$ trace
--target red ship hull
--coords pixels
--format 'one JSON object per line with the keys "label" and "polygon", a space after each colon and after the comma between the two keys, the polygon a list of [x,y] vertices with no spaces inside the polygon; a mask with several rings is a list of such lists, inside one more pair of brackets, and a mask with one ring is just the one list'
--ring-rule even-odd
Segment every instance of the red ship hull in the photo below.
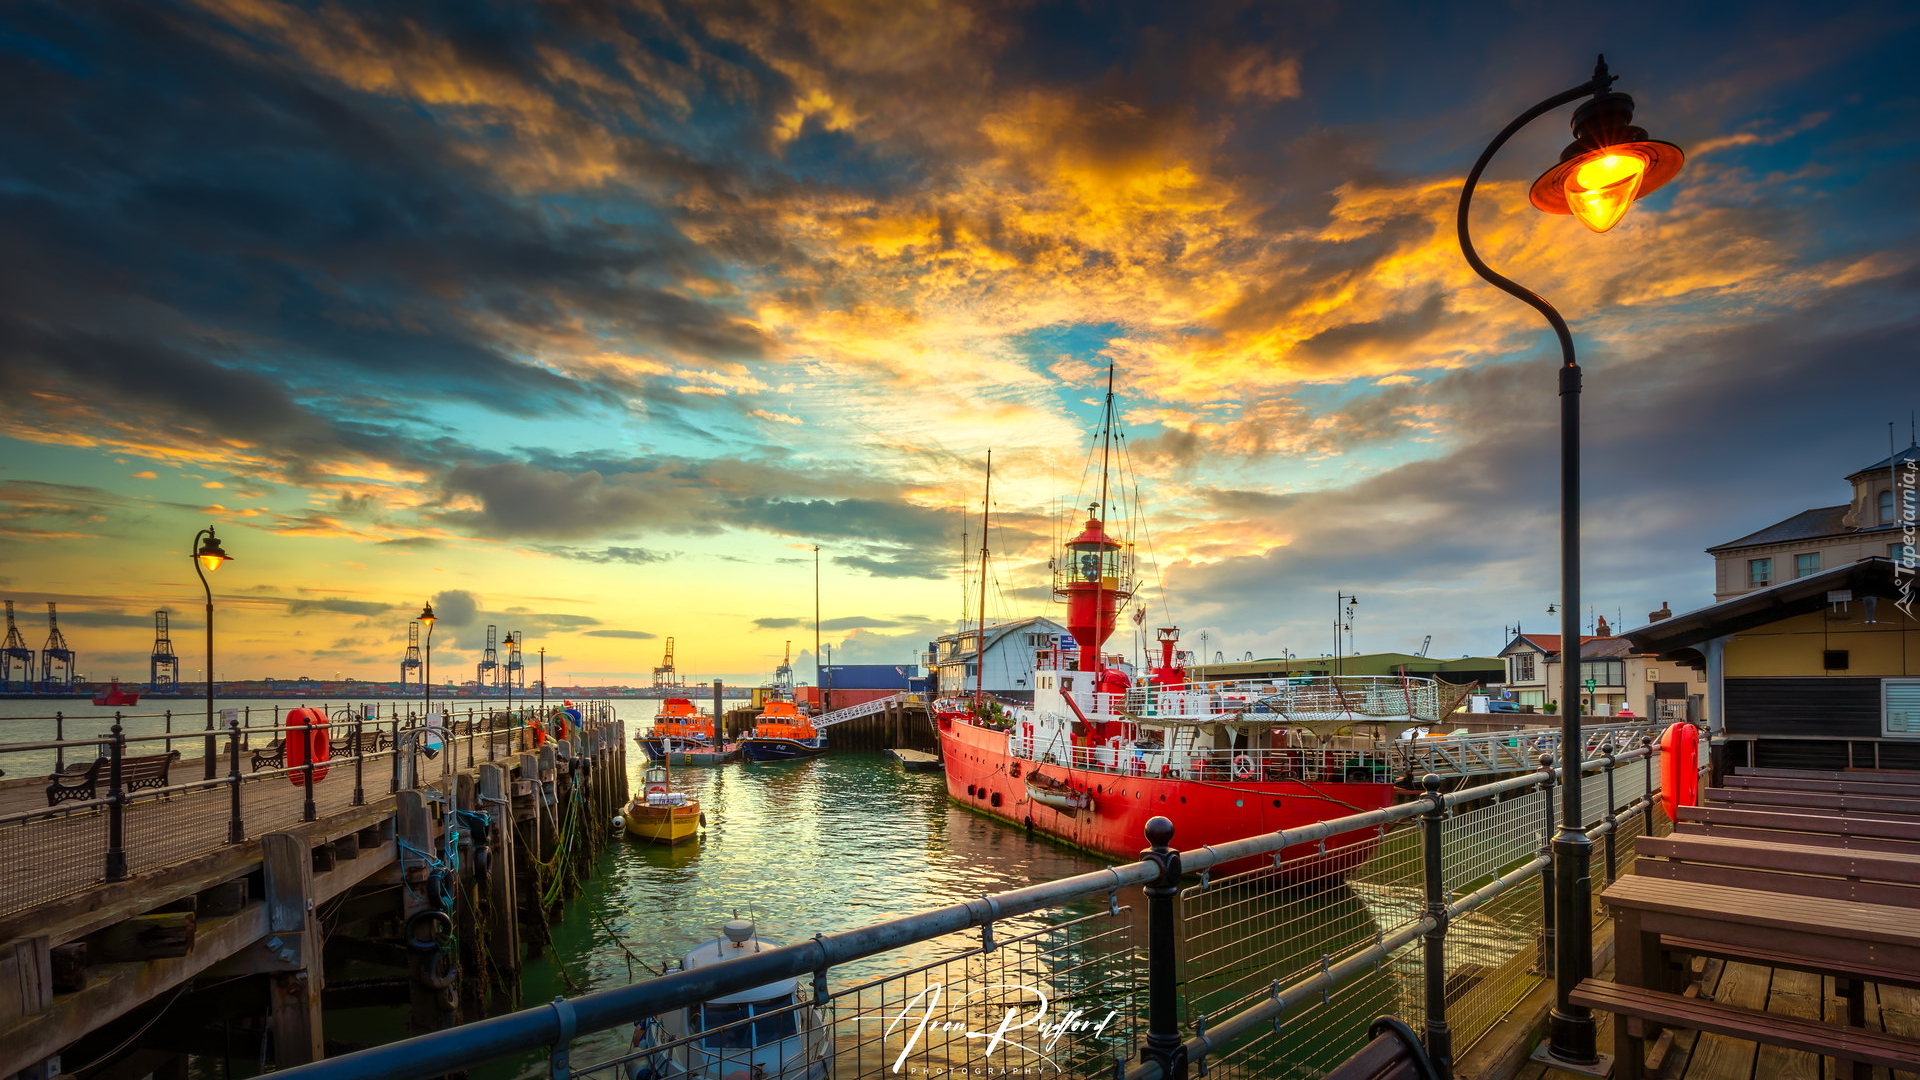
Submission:
{"label": "red ship hull", "polygon": [[[939,727],[949,797],[963,806],[1106,857],[1132,862],[1147,845],[1143,828],[1153,816],[1167,816],[1175,825],[1173,848],[1189,850],[1381,808],[1394,802],[1394,787],[1387,782],[1211,781],[1139,776],[1046,763],[1037,766],[1044,774],[1092,797],[1086,809],[1060,809],[1031,798],[1024,777],[1036,764],[1009,753],[1007,733],[957,720],[942,720]],[[1303,845],[1284,854],[1281,867],[1287,880],[1298,881],[1344,874],[1368,861],[1380,837],[1377,829],[1362,829],[1327,838],[1324,853],[1318,845]],[[1271,866],[1269,855],[1216,867],[1216,876]]]}

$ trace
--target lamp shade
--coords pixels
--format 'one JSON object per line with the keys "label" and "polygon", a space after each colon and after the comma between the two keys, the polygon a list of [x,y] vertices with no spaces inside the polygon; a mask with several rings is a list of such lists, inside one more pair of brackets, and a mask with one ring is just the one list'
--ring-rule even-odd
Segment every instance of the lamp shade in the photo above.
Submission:
{"label": "lamp shade", "polygon": [[213,572],[232,558],[223,548],[220,542],[210,528],[206,536],[194,556],[206,572]]}
{"label": "lamp shade", "polygon": [[1545,213],[1574,216],[1594,232],[1607,232],[1622,219],[1633,202],[1661,188],[1678,173],[1684,162],[1684,153],[1672,143],[1649,139],[1645,130],[1632,124],[1633,102],[1627,94],[1611,93],[1599,95],[1576,111],[1573,123],[1575,141],[1564,149],[1559,162],[1536,179],[1530,190],[1530,202]]}
{"label": "lamp shade", "polygon": [[422,610],[418,617],[418,621],[430,628],[437,620],[437,619],[430,602],[423,606]]}

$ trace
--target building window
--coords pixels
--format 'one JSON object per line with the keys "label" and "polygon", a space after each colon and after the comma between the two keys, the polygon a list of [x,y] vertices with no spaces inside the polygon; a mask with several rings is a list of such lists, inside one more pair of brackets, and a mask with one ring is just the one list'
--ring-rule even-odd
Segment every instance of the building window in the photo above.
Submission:
{"label": "building window", "polygon": [[1803,578],[1818,573],[1820,569],[1820,553],[1813,553],[1795,555],[1795,578]]}
{"label": "building window", "polygon": [[1535,655],[1531,653],[1522,653],[1511,657],[1513,672],[1513,682],[1531,682],[1535,677]]}
{"label": "building window", "polygon": [[1879,521],[1883,523],[1895,520],[1894,499],[1894,492],[1890,489],[1879,494]]}
{"label": "building window", "polygon": [[1767,558],[1748,560],[1749,576],[1749,588],[1761,588],[1770,586],[1772,582],[1772,558]]}
{"label": "building window", "polygon": [[1883,683],[1883,737],[1914,739],[1920,738],[1920,679],[1885,679]]}
{"label": "building window", "polygon": [[1911,565],[1913,561],[1913,556],[1908,545],[1902,544],[1889,544],[1888,549],[1888,558],[1904,565]]}
{"label": "building window", "polygon": [[1581,678],[1583,686],[1590,679],[1598,687],[1624,686],[1624,660],[1600,660],[1598,661],[1583,661],[1581,665]]}

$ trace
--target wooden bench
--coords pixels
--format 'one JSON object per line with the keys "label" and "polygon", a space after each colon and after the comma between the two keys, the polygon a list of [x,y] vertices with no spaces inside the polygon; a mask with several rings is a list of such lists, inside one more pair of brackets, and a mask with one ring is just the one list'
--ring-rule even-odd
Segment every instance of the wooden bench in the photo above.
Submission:
{"label": "wooden bench", "polygon": [[1691,881],[1759,891],[1800,895],[1920,909],[1920,853],[1861,852],[1835,848],[1719,837],[1710,834],[1639,838],[1634,873],[1678,881]]}
{"label": "wooden bench", "polygon": [[[102,756],[89,763],[72,765],[50,776],[46,791],[49,807],[70,800],[90,801],[98,798],[98,789],[110,782],[112,764],[109,757]],[[121,792],[144,788],[166,788],[169,765],[180,757],[179,751],[167,751],[160,754],[123,757],[121,763]]]}
{"label": "wooden bench", "polygon": [[1906,783],[1884,782],[1871,778],[1875,773],[1859,777],[1849,775],[1843,779],[1815,779],[1736,775],[1724,777],[1720,785],[1727,788],[1750,790],[1795,791],[1834,794],[1880,796],[1920,799],[1920,785]]}
{"label": "wooden bench", "polygon": [[1705,826],[1707,832],[1728,835],[1742,835],[1788,843],[1810,843],[1809,836],[1845,837],[1848,846],[1857,846],[1854,840],[1898,842],[1909,846],[1920,843],[1920,821],[1890,818],[1858,818],[1834,814],[1794,813],[1788,808],[1762,809],[1721,805],[1676,808],[1677,831],[1701,832],[1683,826]]}
{"label": "wooden bench", "polygon": [[1612,1013],[1623,1020],[1616,1026],[1625,1029],[1624,1019],[1631,1018],[1758,1042],[1869,1065],[1904,1070],[1920,1070],[1920,1041],[1865,1029],[1833,1025],[1821,1021],[1750,1009],[1588,978],[1578,984],[1569,1000],[1575,1004]]}
{"label": "wooden bench", "polygon": [[1439,1075],[1416,1034],[1402,1020],[1392,1016],[1383,1016],[1376,1019],[1369,1029],[1370,1042],[1354,1055],[1324,1075],[1323,1080],[1438,1080]]}
{"label": "wooden bench", "polygon": [[1749,766],[1735,766],[1732,776],[1741,777],[1784,779],[1848,781],[1858,780],[1879,783],[1895,783],[1920,787],[1920,771],[1883,769],[1809,770],[1770,768]]}
{"label": "wooden bench", "polygon": [[1853,817],[1906,818],[1920,816],[1920,790],[1908,796],[1850,794],[1839,792],[1792,791],[1763,788],[1722,788],[1702,788],[1701,795],[1704,800],[1722,805],[1800,810],[1834,811]]}
{"label": "wooden bench", "polygon": [[252,750],[252,768],[256,771],[266,768],[283,768],[285,763],[285,739],[275,740],[263,747]]}

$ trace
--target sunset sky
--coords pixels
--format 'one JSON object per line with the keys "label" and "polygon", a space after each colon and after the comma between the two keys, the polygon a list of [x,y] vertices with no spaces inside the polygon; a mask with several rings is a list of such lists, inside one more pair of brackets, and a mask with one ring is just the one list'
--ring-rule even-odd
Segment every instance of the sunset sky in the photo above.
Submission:
{"label": "sunset sky", "polygon": [[1114,366],[1154,625],[1169,619],[1229,656],[1326,653],[1337,590],[1358,593],[1357,649],[1492,653],[1509,623],[1545,631],[1557,592],[1557,350],[1538,315],[1471,275],[1452,234],[1460,180],[1488,139],[1529,104],[1586,80],[1600,51],[1638,104],[1636,122],[1688,151],[1686,170],[1605,236],[1530,209],[1525,188],[1569,140],[1570,106],[1532,124],[1495,159],[1475,204],[1475,234],[1488,261],[1555,302],[1573,324],[1586,371],[1587,597],[1610,622],[1710,600],[1710,546],[1848,495],[1841,477],[1884,456],[1920,404],[1919,7],[1909,4],[1210,3],[822,2],[285,3],[274,0],[8,4],[0,24],[0,583],[38,649],[50,598],[88,676],[145,679],[153,609],[170,608],[185,679],[204,664],[188,539],[212,523],[236,560],[216,576],[221,677],[394,677],[410,616],[435,601],[435,678],[468,677],[488,622],[546,648],[553,679],[643,682],[672,634],[683,673],[760,681],[790,641],[811,658],[816,543],[826,639],[847,662],[904,662],[962,615],[963,522],[976,548],[986,453],[995,461],[990,616],[1054,615],[1045,571],[1057,508],[1087,499],[1086,460],[1108,366]]}

